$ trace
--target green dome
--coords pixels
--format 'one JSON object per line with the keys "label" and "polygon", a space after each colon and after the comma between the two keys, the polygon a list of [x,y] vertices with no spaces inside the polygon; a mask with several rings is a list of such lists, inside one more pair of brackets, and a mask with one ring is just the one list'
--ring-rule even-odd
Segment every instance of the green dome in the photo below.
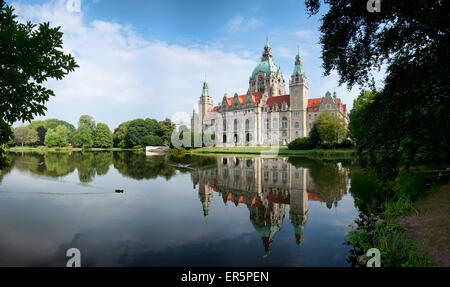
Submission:
{"label": "green dome", "polygon": [[261,71],[265,73],[267,77],[268,76],[269,76],[271,72],[278,73],[279,69],[279,67],[278,66],[274,64],[274,62],[270,60],[265,60],[267,61],[263,61],[258,64],[253,71],[251,78],[254,79],[256,74]]}
{"label": "green dome", "polygon": [[256,231],[259,233],[260,237],[265,238],[263,237],[271,238],[280,230],[278,226],[277,225],[273,226],[269,225],[263,226],[259,226],[252,220],[251,222]]}

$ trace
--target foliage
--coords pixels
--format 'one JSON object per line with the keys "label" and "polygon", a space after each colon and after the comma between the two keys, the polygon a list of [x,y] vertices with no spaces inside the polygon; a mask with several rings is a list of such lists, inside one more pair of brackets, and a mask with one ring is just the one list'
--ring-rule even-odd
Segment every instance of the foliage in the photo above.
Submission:
{"label": "foliage", "polygon": [[[420,163],[442,165],[450,163],[450,122],[448,118],[450,111],[450,94],[448,82],[450,82],[449,59],[450,42],[448,22],[449,1],[432,0],[414,1],[383,1],[383,10],[388,12],[374,13],[366,13],[366,1],[348,0],[333,1],[325,0],[329,8],[322,20],[320,42],[322,46],[323,65],[326,76],[335,69],[340,77],[340,83],[346,83],[350,87],[355,85],[368,86],[374,91],[374,82],[370,79],[372,70],[386,68],[386,75],[382,89],[377,92],[353,118],[357,121],[352,126],[352,136],[359,140],[357,144],[360,158],[365,163],[376,168],[377,172],[387,180],[392,180],[398,172],[399,166],[408,166]],[[318,13],[322,0],[307,0],[306,4],[310,15]]]}
{"label": "foliage", "polygon": [[293,150],[303,150],[312,149],[315,147],[312,140],[308,137],[303,137],[305,138],[297,138],[292,141],[288,144],[288,149]]}
{"label": "foliage", "polygon": [[158,122],[158,130],[156,134],[158,136],[161,138],[163,144],[167,146],[170,145],[171,141],[171,137],[172,133],[175,128],[175,124],[171,122],[171,120],[167,118],[163,121]]}
{"label": "foliage", "polygon": [[115,147],[125,148],[126,146],[125,138],[127,133],[127,127],[129,123],[129,121],[127,122],[122,123],[114,130],[113,139],[113,143]]}
{"label": "foliage", "polygon": [[316,125],[319,136],[322,142],[325,142],[334,145],[344,140],[347,136],[346,126],[345,121],[343,118],[333,115],[329,111],[325,110],[325,111],[321,112],[318,118],[314,122],[315,126]]}
{"label": "foliage", "polygon": [[56,127],[56,129],[49,129],[46,134],[45,140],[44,142],[46,146],[50,147],[54,146],[61,147],[67,146],[68,142],[69,131],[66,126],[61,125]]}
{"label": "foliage", "polygon": [[319,147],[322,142],[318,129],[317,124],[314,122],[309,134],[309,138],[310,138],[314,146],[315,147]]}
{"label": "foliage", "polygon": [[159,146],[163,145],[163,141],[159,136],[153,135],[148,135],[143,137],[142,141],[145,146]]}
{"label": "foliage", "polygon": [[102,123],[98,123],[96,128],[93,133],[93,138],[94,146],[99,147],[110,147],[113,145],[113,141],[111,132],[107,124]]}
{"label": "foliage", "polygon": [[0,113],[2,120],[8,123],[19,121],[31,121],[35,115],[43,115],[46,109],[44,105],[55,92],[40,85],[50,78],[61,80],[66,75],[77,67],[75,60],[70,54],[64,54],[62,39],[63,33],[59,31],[61,27],[50,28],[49,23],[43,23],[38,26],[29,22],[23,24],[17,20],[17,16],[13,14],[14,10],[11,6],[7,6],[4,0],[0,0],[0,65],[1,69],[0,78]]}
{"label": "foliage", "polygon": [[28,133],[26,140],[26,144],[29,145],[33,145],[38,143],[39,141],[39,139],[38,134],[36,130],[29,130]]}
{"label": "foliage", "polygon": [[27,139],[29,129],[25,126],[20,126],[14,129],[14,141],[17,143],[22,145],[23,146]]}
{"label": "foliage", "polygon": [[57,126],[61,125],[66,126],[68,130],[72,133],[75,131],[75,126],[65,121],[53,118],[51,119],[33,121],[27,126],[29,127],[27,128],[36,130],[41,126],[47,129],[56,129]]}
{"label": "foliage", "polygon": [[92,131],[94,131],[96,127],[96,125],[94,120],[92,116],[88,115],[81,115],[78,122],[78,128],[82,126],[86,126]]}
{"label": "foliage", "polygon": [[47,132],[47,129],[43,126],[38,126],[36,129],[38,136],[39,139],[38,142],[39,145],[44,145],[45,143],[45,136]]}
{"label": "foliage", "polygon": [[93,140],[93,133],[89,126],[87,125],[81,125],[75,132],[72,137],[72,145],[75,147],[80,147],[87,148],[92,147],[94,143]]}

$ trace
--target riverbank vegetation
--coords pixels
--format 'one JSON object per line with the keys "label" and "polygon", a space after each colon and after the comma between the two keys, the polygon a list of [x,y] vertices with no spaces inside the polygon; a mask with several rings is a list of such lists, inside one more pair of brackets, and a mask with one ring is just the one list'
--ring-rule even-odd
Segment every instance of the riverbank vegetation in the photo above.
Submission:
{"label": "riverbank vegetation", "polygon": [[[433,0],[405,2],[401,1],[383,1],[383,9],[390,13],[361,13],[366,10],[366,1],[346,1],[329,2],[320,26],[323,66],[326,76],[336,70],[340,84],[346,83],[349,88],[358,85],[363,88],[351,111],[349,129],[351,139],[355,144],[360,162],[373,176],[374,186],[361,186],[361,191],[353,193],[355,200],[370,209],[364,211],[371,219],[375,211],[383,222],[359,226],[358,231],[349,232],[350,243],[356,248],[360,248],[363,252],[372,247],[382,250],[381,266],[428,266],[430,262],[415,254],[413,244],[408,243],[404,234],[392,218],[404,215],[414,209],[416,202],[427,196],[438,185],[448,182],[448,176],[442,176],[450,162],[450,113],[449,66],[441,64],[449,62],[450,35],[447,22],[449,2]],[[310,16],[317,14],[323,1],[319,0],[305,0]],[[372,72],[383,68],[385,72],[384,83],[375,83]],[[357,191],[358,178],[352,177],[352,190]],[[423,167],[423,172],[417,172],[417,167]],[[358,200],[361,195],[368,198]]]}

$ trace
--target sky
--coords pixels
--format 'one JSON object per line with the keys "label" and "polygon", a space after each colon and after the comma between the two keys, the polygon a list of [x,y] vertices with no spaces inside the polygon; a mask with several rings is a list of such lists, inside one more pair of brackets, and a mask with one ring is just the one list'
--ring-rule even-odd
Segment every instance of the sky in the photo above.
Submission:
{"label": "sky", "polygon": [[80,67],[60,81],[50,80],[44,84],[57,94],[48,101],[46,115],[34,119],[58,118],[77,125],[79,116],[86,114],[93,116],[96,121],[106,123],[112,130],[122,122],[138,118],[185,120],[191,115],[201,94],[203,81],[207,81],[215,105],[221,101],[226,92],[229,96],[247,93],[249,77],[260,60],[264,45],[268,36],[275,62],[281,69],[287,85],[294,66],[295,56],[299,49],[309,87],[309,98],[323,97],[327,91],[335,92],[350,109],[359,92],[357,87],[349,91],[345,85],[338,87],[338,75],[334,72],[326,78],[323,73],[319,40],[320,14],[310,17],[306,14],[304,0],[266,1],[262,0],[230,1],[211,1],[167,0],[163,1],[131,0],[18,0],[5,2],[14,7],[20,21],[49,22],[51,26],[60,26],[63,33],[64,50],[72,54]]}

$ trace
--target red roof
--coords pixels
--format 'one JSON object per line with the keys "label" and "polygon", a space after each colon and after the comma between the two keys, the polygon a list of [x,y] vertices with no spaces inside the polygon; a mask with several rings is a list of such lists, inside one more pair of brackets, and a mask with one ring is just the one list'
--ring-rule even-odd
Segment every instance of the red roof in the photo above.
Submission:
{"label": "red roof", "polygon": [[[264,92],[255,92],[257,93],[252,93],[252,98],[253,102],[258,103],[259,103],[261,99]],[[238,97],[240,104],[243,104],[245,102],[247,95],[248,94],[244,94],[239,96]],[[228,96],[227,101],[228,106],[231,106],[233,103],[234,97],[229,97]],[[218,111],[218,105],[211,110],[211,112],[215,112]]]}
{"label": "red roof", "polygon": [[284,103],[285,101],[288,107],[290,104],[290,96],[288,95],[284,95],[282,96],[277,96],[269,97],[267,100],[267,106],[268,104],[269,108],[272,108],[274,104],[279,105],[277,106],[281,109],[283,101]]}
{"label": "red roof", "polygon": [[212,112],[216,112],[218,110],[218,106],[214,107],[211,111]]}

